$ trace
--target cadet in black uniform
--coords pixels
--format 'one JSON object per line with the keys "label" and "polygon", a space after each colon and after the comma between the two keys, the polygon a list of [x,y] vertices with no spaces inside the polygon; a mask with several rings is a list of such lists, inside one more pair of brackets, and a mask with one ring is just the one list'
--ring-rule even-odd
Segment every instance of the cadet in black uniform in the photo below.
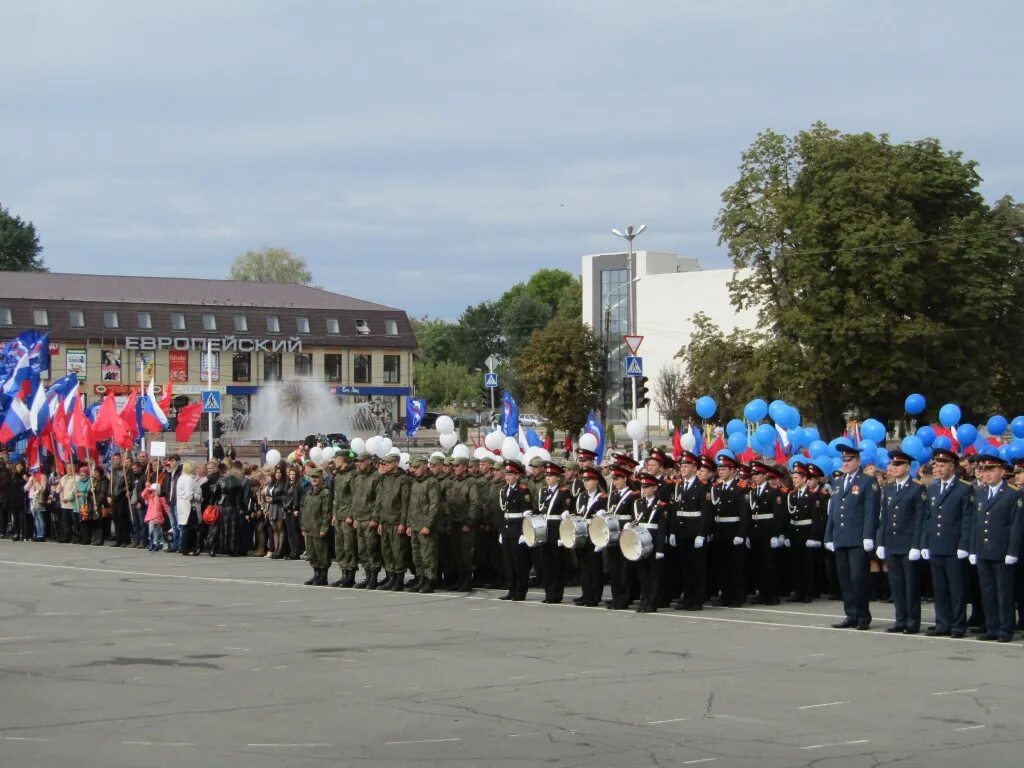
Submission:
{"label": "cadet in black uniform", "polygon": [[669,531],[669,544],[678,554],[679,574],[681,578],[681,597],[673,606],[679,610],[701,610],[704,603],[707,568],[707,545],[713,526],[713,511],[710,498],[710,485],[700,480],[697,475],[701,459],[691,452],[683,451],[678,464],[679,479],[674,488],[672,510]]}
{"label": "cadet in black uniform", "polygon": [[[622,556],[617,544],[608,547],[605,551],[606,564],[611,586],[611,601],[606,606],[610,609],[627,609],[631,600],[631,574],[626,561]],[[612,468],[612,480],[613,488],[608,500],[606,516],[618,519],[620,526],[632,520],[633,503],[638,493],[631,487],[632,474],[625,466],[617,465]],[[601,551],[595,548],[595,552]]]}
{"label": "cadet in black uniform", "polygon": [[639,474],[640,497],[635,500],[633,510],[633,520],[624,527],[642,527],[649,530],[653,539],[654,552],[634,563],[640,584],[640,599],[637,612],[657,612],[662,561],[665,557],[666,531],[667,522],[665,512],[668,504],[658,498],[663,483],[655,476],[647,472]]}
{"label": "cadet in black uniform", "polygon": [[816,489],[810,488],[808,481],[813,474],[820,478],[823,472],[815,465],[796,460],[792,474],[794,489],[787,497],[787,507],[789,514],[789,537],[792,543],[794,570],[794,601],[809,603],[818,592],[815,583],[825,524],[825,499]]}
{"label": "cadet in black uniform", "polygon": [[510,460],[504,463],[505,486],[499,491],[499,506],[503,521],[501,532],[501,540],[506,572],[509,584],[509,592],[499,599],[521,601],[526,599],[530,566],[530,554],[522,533],[522,522],[525,515],[530,515],[531,503],[531,496],[528,486],[522,479],[524,468],[518,461]]}
{"label": "cadet in black uniform", "polygon": [[724,607],[740,607],[745,601],[744,561],[746,552],[745,543],[748,531],[750,511],[743,489],[739,486],[736,474],[739,464],[731,451],[723,450],[716,456],[718,481],[710,490],[712,507],[715,513],[714,548],[718,584],[721,590],[721,597],[718,604]]}
{"label": "cadet in black uniform", "polygon": [[[573,599],[575,604],[587,607],[595,607],[600,604],[604,582],[603,555],[588,538],[587,542],[577,551],[580,573],[581,597]],[[581,471],[582,492],[577,500],[576,515],[588,521],[598,515],[606,514],[608,503],[608,495],[599,489],[600,471],[595,467],[588,467]]]}
{"label": "cadet in black uniform", "polygon": [[546,462],[544,469],[545,486],[541,490],[538,505],[538,514],[546,516],[547,526],[547,540],[541,548],[542,568],[542,582],[546,596],[542,602],[556,604],[562,602],[566,579],[564,554],[559,534],[560,522],[570,515],[570,493],[561,483],[563,469],[555,462]]}
{"label": "cadet in black uniform", "polygon": [[768,605],[776,605],[780,603],[778,588],[777,550],[782,547],[785,530],[785,509],[781,491],[772,488],[769,483],[770,468],[762,462],[754,460],[751,464],[751,487],[747,493],[747,502],[751,511],[748,544],[750,551],[750,558],[752,579],[751,584],[759,596],[758,602]]}

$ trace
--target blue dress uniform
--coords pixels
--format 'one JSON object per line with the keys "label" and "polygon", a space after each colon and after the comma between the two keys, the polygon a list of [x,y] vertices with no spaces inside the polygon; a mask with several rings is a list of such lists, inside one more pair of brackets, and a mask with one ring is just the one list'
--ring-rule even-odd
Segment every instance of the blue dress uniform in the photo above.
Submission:
{"label": "blue dress uniform", "polygon": [[[837,627],[869,628],[871,620],[868,596],[869,550],[873,550],[879,519],[879,488],[877,482],[859,468],[832,480],[824,543],[833,545],[837,575],[843,599],[845,618]],[[837,446],[844,455],[859,455],[849,443],[841,443]]]}
{"label": "blue dress uniform", "polygon": [[[921,613],[920,564],[924,511],[927,504],[927,492],[923,486],[908,477],[886,487],[881,494],[881,517],[877,541],[880,551],[883,547],[895,610],[895,623],[885,631],[915,634],[920,630]],[[904,455],[908,465],[912,458],[908,455]],[[899,451],[892,454],[898,457]]]}
{"label": "blue dress uniform", "polygon": [[[928,554],[932,577],[935,615],[935,628],[927,633],[933,636],[951,635],[962,638],[966,632],[966,610],[967,568],[966,559],[969,554],[972,513],[975,495],[973,485],[955,477],[948,481],[937,480],[929,486],[924,518],[921,546]],[[954,453],[935,450],[935,460],[955,459]]]}
{"label": "blue dress uniform", "polygon": [[[988,632],[981,639],[1010,641],[1014,628],[1014,604],[1013,597],[1016,563],[1020,555],[1024,522],[1024,497],[1003,481],[997,487],[981,486],[976,492],[971,535],[970,558],[976,560]],[[1002,463],[994,457],[985,457],[979,464],[996,462],[1001,473]]]}

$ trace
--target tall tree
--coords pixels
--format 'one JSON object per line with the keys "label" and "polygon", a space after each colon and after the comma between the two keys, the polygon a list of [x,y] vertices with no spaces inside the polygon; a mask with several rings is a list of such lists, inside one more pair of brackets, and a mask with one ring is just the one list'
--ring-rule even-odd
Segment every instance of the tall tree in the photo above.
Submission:
{"label": "tall tree", "polygon": [[677,428],[681,426],[692,410],[695,398],[693,394],[694,388],[687,383],[686,376],[678,364],[672,363],[660,368],[654,378],[653,389],[653,401],[661,415]]}
{"label": "tall tree", "polygon": [[417,361],[414,366],[414,379],[417,397],[425,397],[430,409],[439,409],[454,404],[480,400],[479,388],[479,377],[456,362],[447,361],[435,362]]}
{"label": "tall tree", "polygon": [[513,363],[517,378],[521,382],[523,399],[535,406],[554,428],[577,433],[585,423],[588,411],[598,406],[604,360],[600,343],[590,328],[579,318],[555,318],[544,327],[534,331]]}
{"label": "tall tree", "polygon": [[48,271],[41,256],[42,249],[34,225],[12,214],[0,203],[0,271]]}
{"label": "tall tree", "polygon": [[274,247],[266,247],[260,250],[251,250],[237,257],[230,266],[230,278],[234,280],[259,282],[288,283],[310,285],[313,279],[305,260],[286,248]]}

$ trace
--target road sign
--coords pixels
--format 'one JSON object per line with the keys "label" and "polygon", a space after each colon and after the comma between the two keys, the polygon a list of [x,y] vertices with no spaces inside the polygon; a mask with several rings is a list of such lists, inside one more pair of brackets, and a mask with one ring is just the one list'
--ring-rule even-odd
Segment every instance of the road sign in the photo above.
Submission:
{"label": "road sign", "polygon": [[642,357],[634,356],[626,356],[626,375],[630,377],[639,377],[643,376],[643,361]]}
{"label": "road sign", "polygon": [[498,387],[498,377],[497,373],[490,372],[484,374],[484,387],[493,389]]}
{"label": "road sign", "polygon": [[645,337],[641,335],[630,335],[628,334],[623,336],[626,345],[629,350],[631,355],[635,356],[641,344]]}
{"label": "road sign", "polygon": [[490,354],[485,361],[485,365],[486,365],[489,371],[493,372],[496,367],[500,361],[495,355]]}
{"label": "road sign", "polygon": [[217,390],[204,390],[202,394],[203,414],[209,414],[211,413],[216,414],[221,412],[221,393]]}

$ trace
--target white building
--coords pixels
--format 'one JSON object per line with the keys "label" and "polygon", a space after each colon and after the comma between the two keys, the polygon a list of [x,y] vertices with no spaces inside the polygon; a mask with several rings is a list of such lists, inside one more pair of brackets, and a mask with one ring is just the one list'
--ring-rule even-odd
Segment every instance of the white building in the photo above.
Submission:
{"label": "white building", "polygon": [[[729,301],[728,284],[734,274],[732,269],[701,270],[697,259],[669,253],[639,250],[634,252],[631,271],[628,252],[588,255],[582,257],[583,320],[608,342],[609,354],[607,369],[609,399],[608,421],[622,422],[621,395],[627,351],[622,337],[628,332],[630,311],[634,311],[633,324],[636,334],[645,337],[639,351],[652,394],[655,377],[661,368],[680,364],[674,357],[688,341],[693,329],[692,317],[698,312],[704,312],[727,334],[735,328],[753,329],[756,325],[756,312],[752,310],[737,311]],[[660,416],[652,401],[648,419],[652,425],[658,423]],[[631,273],[634,289],[629,289]]]}

